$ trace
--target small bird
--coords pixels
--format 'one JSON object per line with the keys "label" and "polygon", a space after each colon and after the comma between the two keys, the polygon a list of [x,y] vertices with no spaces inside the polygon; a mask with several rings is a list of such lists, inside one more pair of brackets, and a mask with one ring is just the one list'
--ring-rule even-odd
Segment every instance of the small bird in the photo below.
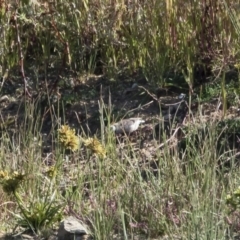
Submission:
{"label": "small bird", "polygon": [[110,128],[117,134],[119,134],[124,133],[129,134],[137,130],[138,129],[140,124],[146,122],[141,118],[130,118],[128,119],[124,119],[118,122],[111,125]]}

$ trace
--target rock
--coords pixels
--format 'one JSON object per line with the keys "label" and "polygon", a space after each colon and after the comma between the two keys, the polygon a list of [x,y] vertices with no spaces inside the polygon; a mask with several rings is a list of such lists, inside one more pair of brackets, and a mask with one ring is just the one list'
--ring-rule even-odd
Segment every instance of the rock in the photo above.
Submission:
{"label": "rock", "polygon": [[62,221],[60,224],[58,231],[58,240],[78,240],[87,239],[90,234],[89,231],[86,226],[83,225],[79,220],[72,216],[70,216]]}

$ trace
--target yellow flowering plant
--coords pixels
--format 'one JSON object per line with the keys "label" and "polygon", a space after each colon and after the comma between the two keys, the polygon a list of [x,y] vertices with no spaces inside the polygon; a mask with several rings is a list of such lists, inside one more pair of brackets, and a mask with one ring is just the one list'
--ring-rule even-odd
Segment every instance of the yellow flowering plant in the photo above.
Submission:
{"label": "yellow flowering plant", "polygon": [[21,183],[25,178],[25,174],[18,173],[17,171],[13,171],[11,174],[10,172],[1,170],[0,173],[0,184],[2,185],[4,192],[6,192],[8,194],[15,194]]}
{"label": "yellow flowering plant", "polygon": [[104,147],[99,141],[96,137],[92,138],[83,139],[83,142],[86,148],[90,149],[92,152],[102,158],[106,157],[106,151]]}
{"label": "yellow flowering plant", "polygon": [[72,129],[67,125],[62,125],[60,129],[58,129],[59,136],[59,140],[62,145],[65,149],[70,149],[68,150],[76,151],[78,149],[79,145],[79,139],[77,135],[76,137],[75,131],[76,130]]}

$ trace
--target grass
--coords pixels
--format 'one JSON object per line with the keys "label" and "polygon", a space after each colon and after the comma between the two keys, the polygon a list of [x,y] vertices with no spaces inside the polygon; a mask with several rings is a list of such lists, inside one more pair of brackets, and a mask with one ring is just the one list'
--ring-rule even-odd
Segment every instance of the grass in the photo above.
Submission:
{"label": "grass", "polygon": [[[15,188],[10,188],[10,193],[6,190],[2,193],[1,202],[2,230],[9,231],[17,224],[23,229],[31,229],[39,235],[48,229],[56,228],[58,222],[62,217],[73,214],[88,224],[94,239],[110,239],[118,238],[131,239],[136,238],[159,239],[165,237],[187,239],[233,239],[239,219],[235,215],[238,210],[235,203],[235,212],[226,201],[228,195],[233,193],[239,185],[238,167],[229,166],[225,169],[219,168],[219,154],[216,143],[220,135],[214,126],[206,129],[196,145],[192,145],[194,135],[190,134],[193,130],[190,131],[186,138],[185,154],[181,155],[177,146],[170,148],[166,145],[161,149],[155,149],[149,156],[146,152],[151,151],[147,148],[141,148],[138,142],[135,146],[127,140],[121,148],[112,133],[105,133],[105,139],[92,140],[83,135],[76,138],[69,128],[63,128],[59,125],[60,133],[69,137],[61,137],[56,131],[52,132],[52,150],[50,155],[42,154],[42,148],[46,143],[36,129],[32,128],[35,132],[26,131],[16,134],[13,139],[6,133],[2,133],[1,150],[2,154],[1,169],[9,174],[8,178],[1,178],[8,181],[12,179],[11,172],[16,171],[22,176],[23,181],[19,186],[14,183]],[[227,147],[224,151],[225,158],[230,157],[233,162],[232,154]],[[77,141],[80,146],[76,149],[76,144],[68,144],[67,141]],[[225,219],[231,219],[231,226]],[[31,127],[27,120],[24,124]],[[5,186],[3,180],[1,186]]]}
{"label": "grass", "polygon": [[[90,76],[102,75],[103,83],[115,87],[122,84],[124,90],[126,82],[122,79],[129,78],[136,82],[142,78],[155,90],[159,87],[176,86],[182,89],[188,86],[190,95],[195,91],[202,100],[209,100],[214,96],[221,97],[223,104],[223,118],[227,116],[227,103],[237,106],[239,87],[239,15],[234,9],[240,1],[211,1],[207,4],[203,1],[134,1],[130,2],[105,0],[101,1],[63,1],[57,0],[52,4],[42,1],[22,1],[18,2],[6,1],[0,3],[1,36],[0,51],[0,73],[2,78],[1,95],[13,95],[22,104],[18,104],[17,118],[8,115],[8,110],[2,113],[1,119],[0,154],[0,182],[2,186],[0,196],[0,231],[11,233],[16,225],[17,232],[29,229],[39,236],[58,226],[58,222],[64,217],[70,215],[76,216],[88,225],[93,239],[232,239],[239,234],[239,202],[237,190],[240,184],[237,154],[238,146],[236,142],[234,148],[228,144],[229,139],[219,147],[219,139],[229,138],[220,132],[227,126],[219,127],[213,120],[202,130],[196,122],[204,123],[202,116],[191,116],[192,124],[186,127],[184,147],[179,144],[165,145],[160,149],[153,144],[147,145],[141,144],[144,137],[140,132],[135,143],[126,138],[123,143],[107,130],[113,117],[114,109],[110,99],[106,105],[102,98],[102,87],[96,87],[96,81],[90,80]],[[96,136],[83,130],[80,117],[75,125],[76,132],[62,126],[68,123],[67,114],[68,108],[78,102],[86,104],[84,118],[88,118],[89,113],[94,112],[93,118],[99,118],[100,128]],[[98,109],[91,109],[91,101],[99,96]],[[75,88],[78,84],[82,87],[83,81],[88,86],[87,90]],[[233,132],[238,132],[240,128],[236,125]],[[42,133],[43,128],[47,129],[48,135]],[[5,106],[0,102],[2,109],[6,110]],[[223,168],[221,162],[228,163]]]}

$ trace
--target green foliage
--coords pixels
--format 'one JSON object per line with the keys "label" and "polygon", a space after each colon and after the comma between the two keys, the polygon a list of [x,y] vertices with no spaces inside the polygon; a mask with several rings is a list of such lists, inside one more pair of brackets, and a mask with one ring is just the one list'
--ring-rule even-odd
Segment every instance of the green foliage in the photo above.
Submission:
{"label": "green foliage", "polygon": [[225,149],[234,149],[238,144],[238,139],[240,136],[240,120],[236,119],[228,119],[220,121],[214,123],[212,122],[203,125],[198,128],[195,127],[191,128],[186,127],[184,131],[185,131],[186,136],[179,144],[179,148],[180,152],[187,151],[187,156],[191,158],[192,154],[196,154],[196,152],[200,149],[198,148],[207,150],[209,147],[205,142],[211,142],[212,151],[214,151],[214,154],[221,154],[227,150]]}
{"label": "green foliage", "polygon": [[0,184],[2,185],[4,192],[8,193],[8,195],[12,195],[14,198],[20,211],[19,214],[12,212],[17,220],[18,225],[26,229],[30,229],[34,232],[38,233],[45,228],[50,227],[62,219],[62,212],[64,204],[56,200],[56,190],[52,189],[57,186],[54,184],[55,176],[51,176],[51,181],[48,182],[47,190],[44,188],[39,188],[40,191],[35,195],[30,195],[28,199],[23,199],[23,193],[21,190],[21,184],[24,180],[27,181],[28,176],[27,178],[26,174],[20,174],[16,171],[11,174],[7,171],[1,171],[0,176]]}
{"label": "green foliage", "polygon": [[24,228],[25,229],[30,229],[34,232],[36,233],[40,233],[43,229],[46,229],[54,226],[54,224],[58,223],[62,220],[63,216],[62,212],[63,210],[64,204],[60,204],[59,202],[55,200],[56,191],[50,196],[46,195],[45,197],[44,194],[41,198],[28,201],[27,205],[21,201],[17,201],[21,210],[20,214],[17,214],[13,213],[13,214],[17,220],[18,225]]}
{"label": "green foliage", "polygon": [[[34,65],[43,67],[45,72],[51,67],[66,67],[79,72],[85,71],[89,72],[104,73],[113,76],[125,68],[129,73],[133,73],[140,68],[147,79],[155,84],[172,84],[172,78],[166,77],[173,74],[179,77],[183,75],[190,88],[204,77],[209,77],[205,69],[222,69],[230,63],[225,62],[223,67],[218,60],[221,58],[228,59],[225,55],[229,53],[237,57],[238,40],[235,33],[238,28],[237,13],[230,10],[235,1],[224,1],[224,5],[219,1],[212,5],[206,6],[200,3],[188,1],[183,3],[178,1],[157,1],[144,3],[113,3],[109,0],[99,1],[84,1],[80,3],[76,1],[57,1],[54,5],[41,1],[27,1],[17,4],[1,5],[2,12],[1,16],[2,28],[0,49],[1,53],[0,64],[2,68],[2,75],[4,75],[7,69],[11,69],[18,64],[20,57],[20,49],[22,49],[26,67],[30,60]],[[219,44],[223,49],[228,47],[228,52],[219,53]],[[224,22],[224,31],[221,30]],[[215,8],[220,10],[215,12]],[[232,36],[228,41],[228,36]],[[19,26],[18,32],[16,26]]]}

